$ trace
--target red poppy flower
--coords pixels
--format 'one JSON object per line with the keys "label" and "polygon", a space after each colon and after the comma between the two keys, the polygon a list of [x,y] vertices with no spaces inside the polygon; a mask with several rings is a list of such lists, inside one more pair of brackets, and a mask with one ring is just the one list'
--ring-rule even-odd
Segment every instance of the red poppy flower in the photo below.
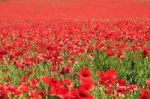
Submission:
{"label": "red poppy flower", "polygon": [[150,80],[147,80],[146,83],[148,88],[150,89]]}
{"label": "red poppy flower", "polygon": [[68,87],[72,85],[72,81],[69,79],[65,79],[61,82],[66,86],[68,86]]}
{"label": "red poppy flower", "polygon": [[50,78],[49,83],[48,82],[49,87],[56,87],[61,85],[61,83],[58,79],[54,78]]}
{"label": "red poppy flower", "polygon": [[91,82],[92,82],[91,74],[88,68],[84,68],[81,70],[80,71],[79,77],[81,82],[88,82],[86,81]]}
{"label": "red poppy flower", "polygon": [[47,76],[43,76],[42,78],[42,82],[45,84],[48,84],[50,80],[51,79]]}
{"label": "red poppy flower", "polygon": [[94,97],[85,89],[81,87],[79,87],[78,90],[78,96],[79,98],[77,99],[94,99]]}
{"label": "red poppy flower", "polygon": [[22,85],[21,83],[19,87],[18,87],[21,92],[24,93],[28,92],[29,90],[28,85],[24,83],[22,83]]}
{"label": "red poppy flower", "polygon": [[39,92],[37,91],[31,90],[29,93],[29,99],[39,99]]}
{"label": "red poppy flower", "polygon": [[5,58],[7,54],[7,51],[1,48],[0,49],[0,60]]}
{"label": "red poppy flower", "polygon": [[150,95],[147,90],[143,89],[142,90],[140,94],[140,99],[150,99]]}
{"label": "red poppy flower", "polygon": [[111,96],[113,91],[110,87],[106,87],[104,91],[105,93]]}
{"label": "red poppy flower", "polygon": [[52,72],[56,72],[57,71],[57,67],[56,66],[52,66],[51,69]]}
{"label": "red poppy flower", "polygon": [[116,90],[116,95],[120,97],[124,97],[124,95],[126,92],[126,88],[122,87],[118,87]]}
{"label": "red poppy flower", "polygon": [[150,48],[145,48],[143,51],[143,56],[144,58],[148,56],[150,56]]}
{"label": "red poppy flower", "polygon": [[22,76],[21,78],[21,82],[26,82],[28,78],[26,76]]}
{"label": "red poppy flower", "polygon": [[18,89],[17,88],[16,86],[15,86],[10,86],[10,91],[13,92]]}
{"label": "red poppy flower", "polygon": [[111,69],[103,73],[100,73],[99,78],[100,76],[99,81],[99,83],[107,86],[113,83],[115,80],[117,76],[117,72],[115,70],[111,70]]}
{"label": "red poppy flower", "polygon": [[67,74],[71,72],[72,70],[72,66],[66,66],[62,68],[61,74]]}
{"label": "red poppy flower", "polygon": [[48,92],[48,94],[52,96],[56,96],[56,90],[53,86]]}
{"label": "red poppy flower", "polygon": [[120,51],[117,53],[118,58],[124,59],[125,57],[124,53]]}
{"label": "red poppy flower", "polygon": [[13,96],[17,96],[15,97],[21,96],[22,92],[21,94],[21,90],[20,90],[16,89],[18,90],[13,91]]}
{"label": "red poppy flower", "polygon": [[39,85],[39,81],[36,79],[31,79],[29,83],[32,88],[37,88]]}
{"label": "red poppy flower", "polygon": [[46,91],[44,90],[39,90],[38,92],[40,96],[45,97],[46,95]]}
{"label": "red poppy flower", "polygon": [[78,91],[76,89],[72,89],[64,98],[65,99],[78,99]]}
{"label": "red poppy flower", "polygon": [[14,67],[15,66],[20,69],[23,70],[25,70],[25,65],[23,63],[15,61],[14,63]]}
{"label": "red poppy flower", "polygon": [[108,56],[114,56],[114,52],[112,50],[108,49],[105,50],[105,51]]}
{"label": "red poppy flower", "polygon": [[135,90],[139,90],[140,88],[136,85],[128,85],[127,90],[129,92],[133,92]]}
{"label": "red poppy flower", "polygon": [[95,89],[95,85],[90,81],[86,82],[82,82],[80,86],[80,87],[84,87],[83,88],[89,91]]}
{"label": "red poppy flower", "polygon": [[68,94],[69,90],[68,88],[62,87],[57,87],[55,90],[56,96],[58,96],[62,98],[66,96]]}
{"label": "red poppy flower", "polygon": [[120,87],[126,87],[126,82],[124,80],[120,79],[117,80],[117,85]]}

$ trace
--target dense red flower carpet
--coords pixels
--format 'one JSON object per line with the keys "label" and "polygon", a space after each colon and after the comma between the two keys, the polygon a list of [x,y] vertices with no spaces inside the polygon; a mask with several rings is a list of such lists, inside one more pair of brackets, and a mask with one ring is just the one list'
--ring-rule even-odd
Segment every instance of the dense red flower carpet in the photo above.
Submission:
{"label": "dense red flower carpet", "polygon": [[150,0],[0,0],[0,99],[150,99]]}
{"label": "dense red flower carpet", "polygon": [[37,0],[6,0],[6,2],[2,1],[4,2],[1,1],[0,6],[0,18],[25,18],[43,18],[47,19],[52,18],[74,18],[79,19],[84,18],[93,18],[91,19],[98,18],[122,18],[141,17],[150,17],[150,13],[149,8],[150,10],[150,4],[149,0]]}

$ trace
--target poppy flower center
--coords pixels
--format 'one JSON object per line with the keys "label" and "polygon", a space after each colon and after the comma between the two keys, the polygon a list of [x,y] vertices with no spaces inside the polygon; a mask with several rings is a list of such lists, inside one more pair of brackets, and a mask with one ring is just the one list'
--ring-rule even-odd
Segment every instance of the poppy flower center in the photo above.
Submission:
{"label": "poppy flower center", "polygon": [[84,93],[80,92],[79,96],[82,97],[86,97],[86,95]]}
{"label": "poppy flower center", "polygon": [[88,77],[89,75],[85,73],[83,73],[82,76],[84,77]]}

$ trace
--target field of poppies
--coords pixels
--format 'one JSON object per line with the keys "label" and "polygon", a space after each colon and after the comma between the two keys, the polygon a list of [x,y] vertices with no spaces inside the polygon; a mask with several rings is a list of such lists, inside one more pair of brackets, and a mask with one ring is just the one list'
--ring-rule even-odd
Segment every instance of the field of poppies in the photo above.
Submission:
{"label": "field of poppies", "polygon": [[21,22],[7,23],[1,22],[0,29],[0,99],[14,98],[25,99],[28,97],[30,99],[77,99],[118,99],[122,98],[135,99],[139,98],[142,99],[149,99],[150,97],[150,53],[150,20],[136,20],[100,21],[88,20],[90,21],[54,20],[48,21],[37,21]]}
{"label": "field of poppies", "polygon": [[24,0],[24,2],[20,0],[0,0],[0,99],[150,99],[150,18],[149,5],[148,0],[140,1],[142,0],[128,0],[124,1],[118,0],[94,0],[82,0],[70,1],[66,0],[62,1],[58,0],[55,1],[51,0],[29,0]]}

